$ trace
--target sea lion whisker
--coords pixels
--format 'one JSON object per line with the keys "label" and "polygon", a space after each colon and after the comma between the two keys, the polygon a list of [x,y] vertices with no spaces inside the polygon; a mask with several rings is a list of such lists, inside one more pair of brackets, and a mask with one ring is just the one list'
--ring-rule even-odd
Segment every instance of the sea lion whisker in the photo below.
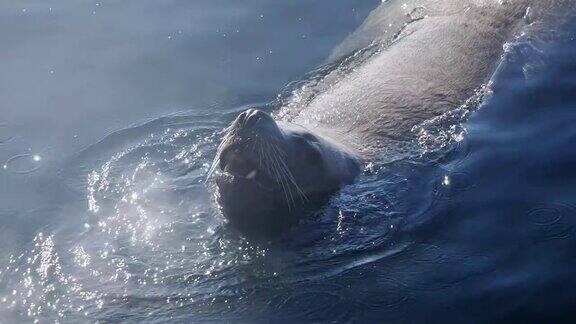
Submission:
{"label": "sea lion whisker", "polygon": [[258,137],[255,142],[255,145],[257,148],[258,161],[259,168],[264,168],[263,161],[262,145],[260,140]]}
{"label": "sea lion whisker", "polygon": [[281,185],[283,193],[284,194],[286,203],[287,203],[290,210],[292,209],[291,206],[293,200],[292,197],[290,190],[280,170],[279,166],[274,159],[270,151],[265,151],[268,159],[268,164],[271,169],[274,173],[277,184],[278,183]]}
{"label": "sea lion whisker", "polygon": [[281,167],[276,160],[273,155],[273,147],[268,141],[264,141],[267,151],[265,151],[269,161],[270,165],[274,171],[277,182],[279,182],[281,186],[286,199],[286,203],[288,204],[289,210],[292,210],[292,205],[296,206],[295,204],[292,193],[289,185],[281,171]]}
{"label": "sea lion whisker", "polygon": [[279,171],[281,178],[281,180],[285,183],[289,193],[291,202],[295,207],[295,202],[290,184],[290,172],[286,165],[280,158],[279,149],[270,143],[268,143],[270,150],[276,154],[271,154],[274,163]]}
{"label": "sea lion whisker", "polygon": [[280,172],[281,175],[284,180],[287,180],[287,174],[290,172],[288,171],[284,162],[283,164],[279,156],[280,154],[280,150],[270,143],[267,143],[270,151],[272,151],[270,155],[272,159],[272,161]]}
{"label": "sea lion whisker", "polygon": [[[278,159],[281,164],[283,167],[284,172],[285,172],[287,177],[296,189],[298,193],[301,198],[302,199],[307,201],[309,199],[297,183],[292,173],[284,160],[280,159]],[[282,155],[283,152],[285,157],[285,152],[276,147],[273,147],[279,155]]]}
{"label": "sea lion whisker", "polygon": [[285,183],[283,178],[277,166],[274,162],[272,158],[269,159],[270,162],[269,165],[275,176],[276,182],[281,186],[285,199],[285,200],[288,205],[290,211],[291,209],[291,196],[290,191],[286,184]]}
{"label": "sea lion whisker", "polygon": [[217,149],[214,160],[213,161],[208,171],[206,178],[205,183],[209,181],[211,177],[214,173],[217,167],[222,153],[226,145],[228,145],[232,137],[229,132],[224,135],[224,136],[220,144]]}

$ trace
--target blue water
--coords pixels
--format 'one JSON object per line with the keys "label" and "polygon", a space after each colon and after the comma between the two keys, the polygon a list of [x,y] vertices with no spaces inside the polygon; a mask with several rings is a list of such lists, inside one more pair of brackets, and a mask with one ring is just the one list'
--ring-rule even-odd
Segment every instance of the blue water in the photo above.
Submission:
{"label": "blue water", "polygon": [[287,3],[207,1],[59,1],[5,1],[0,4],[0,41],[9,45],[0,51],[0,166],[0,322],[297,322],[418,322],[569,321],[574,315],[576,224],[575,167],[576,163],[576,25],[565,26],[553,41],[511,40],[485,97],[415,128],[413,153],[370,163],[355,184],[342,189],[320,212],[307,218],[275,242],[254,244],[244,239],[226,225],[213,201],[213,188],[203,182],[224,128],[242,110],[252,106],[272,112],[299,96],[291,96],[338,65],[324,60],[380,1],[291,1]]}

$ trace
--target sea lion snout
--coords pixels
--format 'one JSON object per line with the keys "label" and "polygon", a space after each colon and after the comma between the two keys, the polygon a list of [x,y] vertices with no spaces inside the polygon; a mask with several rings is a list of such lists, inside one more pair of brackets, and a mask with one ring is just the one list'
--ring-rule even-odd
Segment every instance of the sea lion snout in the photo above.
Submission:
{"label": "sea lion snout", "polygon": [[248,109],[240,114],[233,123],[229,131],[229,140],[225,142],[218,156],[219,160],[218,163],[221,170],[227,172],[242,176],[253,171],[260,166],[258,162],[262,160],[263,148],[264,143],[273,143],[277,148],[281,144],[282,134],[278,126],[271,116],[263,111],[255,109]]}
{"label": "sea lion snout", "polygon": [[238,116],[234,123],[234,128],[236,128],[237,136],[245,137],[249,138],[255,136],[257,137],[262,136],[268,136],[272,137],[279,136],[280,132],[278,126],[272,117],[267,113],[261,110],[255,109],[248,109]]}
{"label": "sea lion snout", "polygon": [[270,115],[260,110],[254,109],[250,109],[245,112],[245,114],[246,114],[244,123],[244,127],[248,129],[250,128],[257,127],[258,124],[262,123],[271,122],[275,123]]}

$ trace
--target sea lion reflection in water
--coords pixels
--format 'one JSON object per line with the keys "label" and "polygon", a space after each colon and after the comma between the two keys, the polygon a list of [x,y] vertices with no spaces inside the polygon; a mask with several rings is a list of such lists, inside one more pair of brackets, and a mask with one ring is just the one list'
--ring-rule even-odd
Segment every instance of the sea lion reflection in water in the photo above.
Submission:
{"label": "sea lion reflection in water", "polygon": [[[373,11],[360,28],[338,48],[350,50],[358,47],[355,43],[364,34],[379,32],[384,35],[395,34],[387,40],[382,35],[381,42],[387,46],[343,76],[328,75],[320,86],[326,90],[317,95],[304,107],[288,111],[282,121],[276,121],[267,113],[257,110],[244,111],[230,126],[220,146],[210,173],[216,179],[218,205],[230,223],[246,234],[272,234],[279,233],[297,220],[303,209],[320,205],[342,186],[351,183],[360,172],[362,163],[378,156],[391,141],[411,141],[411,127],[458,107],[469,99],[481,85],[487,83],[503,53],[503,45],[521,28],[532,25],[539,19],[550,18],[550,10],[556,7],[575,7],[568,0],[508,1],[486,0],[403,1],[391,0],[383,3]],[[416,8],[421,15],[416,19],[404,21],[396,33],[389,33],[390,21],[398,22],[398,17],[408,17]]]}

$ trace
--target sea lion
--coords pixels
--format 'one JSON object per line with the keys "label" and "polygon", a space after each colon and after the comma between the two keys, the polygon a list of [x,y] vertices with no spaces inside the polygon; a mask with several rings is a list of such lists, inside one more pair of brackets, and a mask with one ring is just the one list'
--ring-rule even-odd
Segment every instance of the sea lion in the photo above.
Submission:
{"label": "sea lion", "polygon": [[231,223],[245,233],[252,233],[253,235],[278,233],[296,220],[293,216],[295,212],[301,212],[304,207],[318,204],[344,184],[351,183],[360,171],[359,157],[352,151],[339,143],[299,125],[274,120],[268,113],[254,109],[249,109],[239,115],[231,125],[219,149],[211,172],[218,168],[222,171],[215,176],[218,189],[218,202],[223,214]]}
{"label": "sea lion", "polygon": [[[503,45],[515,33],[532,4],[544,8],[553,0],[517,0],[513,1],[493,0],[445,0],[395,1],[386,1],[373,12],[356,33],[380,31],[382,48],[342,77],[327,76],[324,80],[324,90],[305,105],[284,109],[281,120],[275,120],[265,112],[254,110],[245,111],[230,125],[220,146],[210,173],[220,169],[216,177],[218,202],[224,216],[243,232],[279,232],[297,219],[293,214],[301,214],[301,209],[323,202],[343,185],[351,183],[360,172],[362,163],[377,156],[393,141],[411,140],[410,129],[424,121],[458,107],[471,97],[480,86],[488,81],[503,53]],[[407,18],[394,30],[390,15],[394,10],[404,12]],[[338,48],[354,48],[354,42],[349,39]]]}

